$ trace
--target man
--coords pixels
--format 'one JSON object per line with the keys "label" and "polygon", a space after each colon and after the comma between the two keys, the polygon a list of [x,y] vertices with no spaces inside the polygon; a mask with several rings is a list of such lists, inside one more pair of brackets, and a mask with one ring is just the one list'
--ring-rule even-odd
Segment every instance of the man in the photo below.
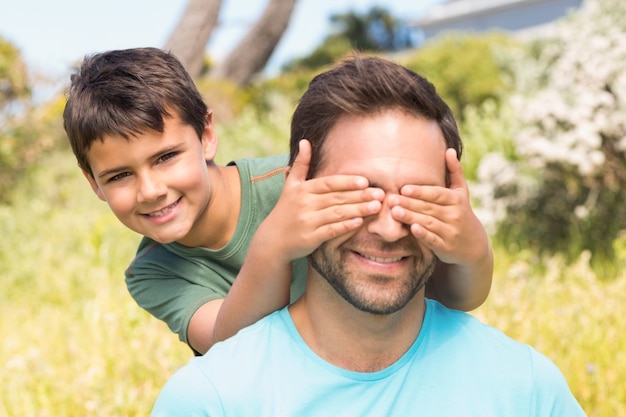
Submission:
{"label": "man", "polygon": [[[214,347],[203,357],[194,359],[171,378],[155,404],[153,416],[367,416],[584,416],[557,367],[534,349],[513,340],[464,313],[447,309],[437,302],[425,298],[425,284],[439,261],[434,251],[419,240],[418,216],[432,208],[418,197],[438,193],[441,199],[449,199],[449,168],[461,153],[461,141],[451,111],[427,80],[399,65],[377,58],[353,58],[314,78],[292,117],[291,162],[299,152],[311,152],[309,178],[338,174],[362,176],[386,192],[380,212],[366,218],[361,228],[325,242],[310,255],[305,294],[292,305],[269,316]],[[474,251],[472,233],[463,236],[468,253]],[[445,227],[444,221],[431,227]]]}

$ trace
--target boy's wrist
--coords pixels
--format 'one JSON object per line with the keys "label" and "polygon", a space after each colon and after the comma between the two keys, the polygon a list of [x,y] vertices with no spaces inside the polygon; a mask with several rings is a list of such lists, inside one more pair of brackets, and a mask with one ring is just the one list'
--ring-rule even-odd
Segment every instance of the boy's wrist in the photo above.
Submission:
{"label": "boy's wrist", "polygon": [[263,222],[259,227],[253,238],[248,252],[257,252],[258,259],[262,262],[276,262],[281,265],[289,265],[293,259],[283,245],[284,240],[275,238],[275,234],[271,230],[272,228]]}

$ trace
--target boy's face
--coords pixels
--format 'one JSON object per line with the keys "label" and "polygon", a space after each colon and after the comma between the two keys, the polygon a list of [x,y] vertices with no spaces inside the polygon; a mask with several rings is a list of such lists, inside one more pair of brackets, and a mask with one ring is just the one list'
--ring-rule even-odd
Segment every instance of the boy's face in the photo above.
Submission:
{"label": "boy's face", "polygon": [[408,226],[396,220],[391,214],[390,199],[399,194],[402,187],[408,184],[445,186],[445,142],[440,129],[435,121],[418,118],[398,110],[389,110],[381,113],[367,116],[346,116],[340,118],[328,134],[323,149],[322,165],[317,176],[341,174],[368,177],[371,186],[383,189],[386,195],[380,213],[365,218],[363,225],[355,231],[327,241],[311,254],[310,259],[313,269],[329,283],[341,297],[360,310],[380,314],[390,314],[403,308],[423,287],[436,265],[436,259],[432,251],[418,241],[411,233]]}
{"label": "boy's face", "polygon": [[132,230],[162,243],[183,242],[194,239],[190,234],[207,209],[210,198],[210,180],[206,161],[213,161],[217,148],[217,141],[210,114],[201,141],[191,126],[182,123],[178,117],[164,117],[164,133],[149,130],[130,140],[115,136],[105,136],[103,141],[95,141],[87,152],[93,175],[83,172],[99,198],[106,201],[117,218],[126,226]]}

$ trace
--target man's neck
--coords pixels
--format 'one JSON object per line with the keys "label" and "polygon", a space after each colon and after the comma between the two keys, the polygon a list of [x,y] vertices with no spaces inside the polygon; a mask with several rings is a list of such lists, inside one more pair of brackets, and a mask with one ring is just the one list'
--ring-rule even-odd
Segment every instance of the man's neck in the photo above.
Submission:
{"label": "man's neck", "polygon": [[336,366],[356,372],[375,372],[386,368],[394,363],[412,346],[420,332],[425,312],[425,303],[422,289],[402,310],[392,314],[382,315],[364,312],[356,309],[337,294],[312,291],[308,288],[304,296],[290,307],[290,313],[295,325],[303,339],[311,349],[323,359]]}

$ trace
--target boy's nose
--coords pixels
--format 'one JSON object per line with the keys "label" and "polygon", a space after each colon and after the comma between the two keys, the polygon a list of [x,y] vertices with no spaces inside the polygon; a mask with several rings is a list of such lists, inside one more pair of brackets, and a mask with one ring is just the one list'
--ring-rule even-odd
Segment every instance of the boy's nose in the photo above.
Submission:
{"label": "boy's nose", "polygon": [[138,202],[151,202],[159,200],[163,196],[167,193],[167,186],[155,176],[143,176],[140,180],[139,188],[137,194],[137,198]]}
{"label": "boy's nose", "polygon": [[369,233],[376,234],[380,236],[385,241],[390,242],[394,242],[401,239],[409,234],[409,226],[394,219],[391,214],[391,208],[388,202],[388,198],[385,196],[381,210],[377,215],[372,216],[367,225],[367,229]]}

